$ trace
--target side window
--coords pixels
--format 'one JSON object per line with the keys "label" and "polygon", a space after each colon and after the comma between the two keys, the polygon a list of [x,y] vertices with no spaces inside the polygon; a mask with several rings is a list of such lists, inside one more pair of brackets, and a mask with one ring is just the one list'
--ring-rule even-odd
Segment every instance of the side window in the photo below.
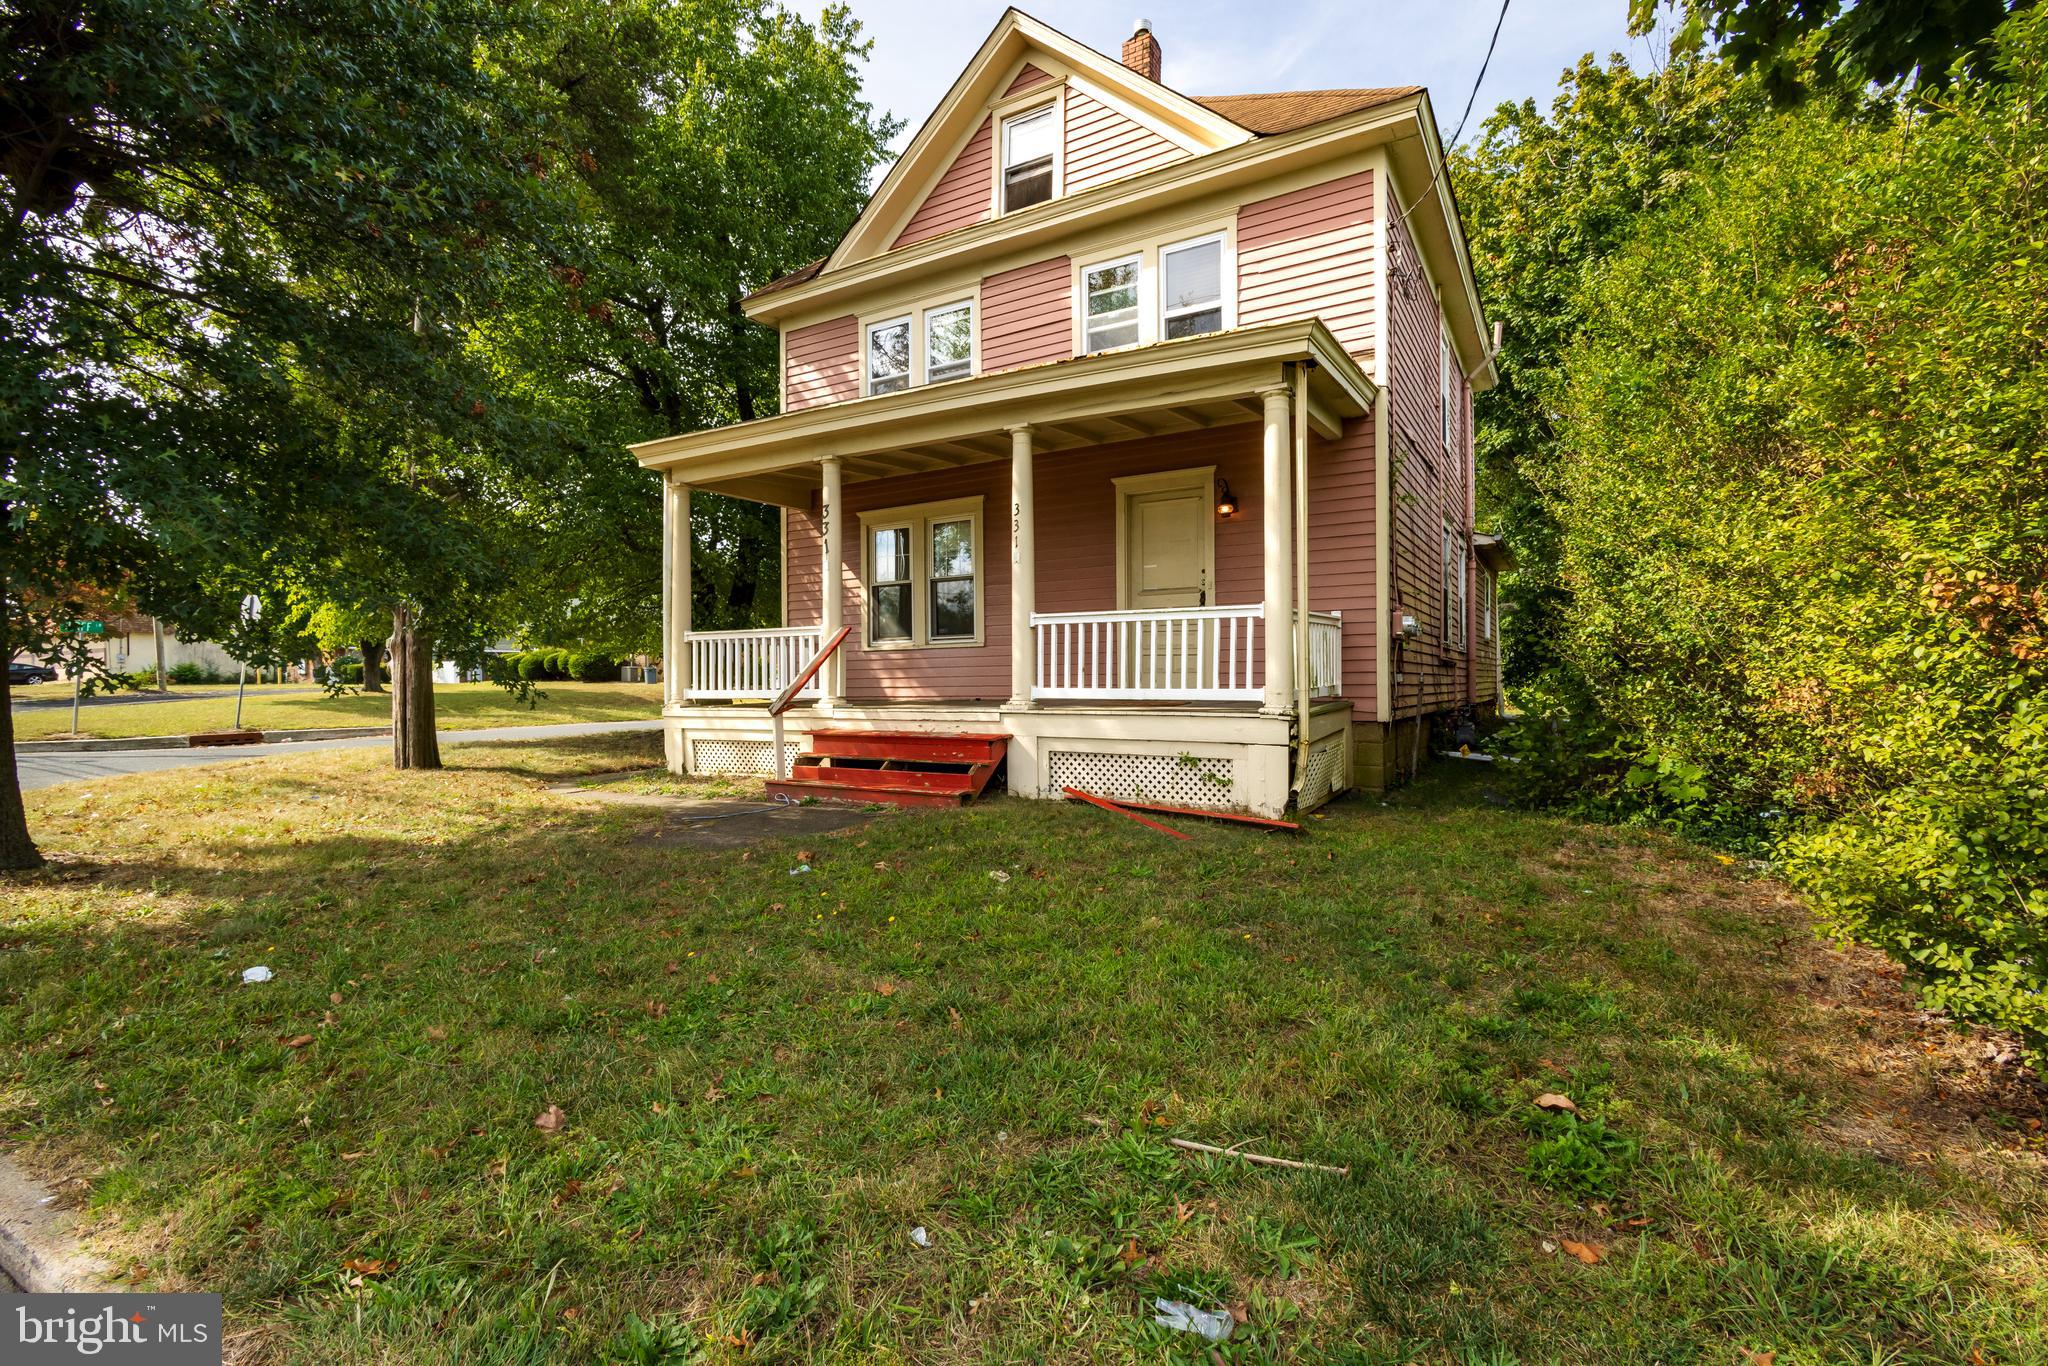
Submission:
{"label": "side window", "polygon": [[867,358],[866,362],[867,392],[872,395],[896,392],[909,386],[910,376],[911,319],[905,317],[871,325],[867,328]]}
{"label": "side window", "polygon": [[871,528],[868,628],[870,641],[909,641],[912,637],[911,598],[913,573],[911,562],[911,529],[908,525]]}
{"label": "side window", "polygon": [[1142,257],[1132,256],[1088,267],[1083,272],[1083,309],[1085,350],[1090,353],[1135,344],[1140,340],[1139,296]]}
{"label": "side window", "polygon": [[1160,335],[1168,339],[1217,331],[1223,327],[1222,239],[1210,238],[1161,249],[1162,315]]}
{"label": "side window", "polygon": [[1465,584],[1463,542],[1446,523],[1443,529],[1443,641],[1447,648],[1462,649],[1465,645]]}
{"label": "side window", "polygon": [[1447,332],[1440,332],[1440,406],[1441,444],[1446,451],[1455,451],[1454,430],[1454,391],[1453,378],[1455,371],[1452,350]]}
{"label": "side window", "polygon": [[925,332],[926,382],[936,383],[968,377],[972,371],[972,303],[962,303],[926,311],[925,316]]}
{"label": "side window", "polygon": [[1054,193],[1054,154],[1058,138],[1058,110],[1056,104],[1005,120],[1002,129],[1002,211],[1007,213],[1049,200]]}
{"label": "side window", "polygon": [[976,635],[974,564],[974,524],[971,518],[933,520],[929,525],[930,637],[934,640],[972,639]]}

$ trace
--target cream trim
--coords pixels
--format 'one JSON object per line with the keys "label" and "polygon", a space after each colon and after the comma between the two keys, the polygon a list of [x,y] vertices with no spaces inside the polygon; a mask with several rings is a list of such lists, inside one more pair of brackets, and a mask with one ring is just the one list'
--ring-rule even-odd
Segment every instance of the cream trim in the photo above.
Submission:
{"label": "cream trim", "polygon": [[967,123],[969,136],[1028,58],[1057,79],[1083,72],[1115,95],[1114,103],[1149,111],[1178,130],[1177,140],[1204,151],[1248,142],[1253,135],[1191,99],[1134,73],[1120,63],[1015,10],[1005,12],[877,188],[866,209],[827,259],[826,271],[887,252],[935,179],[951,164],[951,158],[937,159],[935,149],[964,144],[959,125]]}
{"label": "cream trim", "polygon": [[[984,532],[984,497],[976,495],[969,497],[859,512],[861,544],[860,571],[861,649],[870,651],[889,652],[917,649],[977,648],[986,644],[986,546]],[[964,518],[972,522],[975,632],[971,638],[930,638],[930,527],[933,522],[957,521]],[[875,641],[869,633],[872,620],[869,595],[873,584],[873,531],[904,527],[910,531],[911,638],[903,641]]]}
{"label": "cream trim", "polygon": [[1135,495],[1195,488],[1201,492],[1209,514],[1203,518],[1203,539],[1200,570],[1202,577],[1204,605],[1215,595],[1215,527],[1214,506],[1216,466],[1212,465],[1142,475],[1118,477],[1112,480],[1115,491],[1116,596],[1117,610],[1130,610],[1130,590],[1128,564],[1130,500]]}

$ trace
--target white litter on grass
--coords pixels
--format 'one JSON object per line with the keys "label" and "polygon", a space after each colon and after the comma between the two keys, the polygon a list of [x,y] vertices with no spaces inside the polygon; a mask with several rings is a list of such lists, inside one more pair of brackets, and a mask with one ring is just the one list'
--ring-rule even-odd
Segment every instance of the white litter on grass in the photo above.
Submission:
{"label": "white litter on grass", "polygon": [[928,1248],[931,1244],[931,1238],[926,1228],[922,1226],[916,1226],[910,1232],[910,1239],[917,1246],[921,1248]]}
{"label": "white litter on grass", "polygon": [[992,880],[1000,884],[1006,883],[1011,880],[1010,873],[1000,870],[993,870],[988,873],[988,877]]}
{"label": "white litter on grass", "polygon": [[1154,1323],[1171,1330],[1195,1333],[1210,1341],[1221,1342],[1230,1337],[1235,1325],[1232,1315],[1226,1311],[1205,1311],[1185,1302],[1155,1299]]}
{"label": "white litter on grass", "polygon": [[274,976],[272,969],[267,966],[258,965],[244,969],[241,975],[242,982],[246,984],[260,983],[270,981]]}
{"label": "white litter on grass", "polygon": [[806,863],[793,868],[788,871],[793,876],[811,873],[812,870],[810,865]]}

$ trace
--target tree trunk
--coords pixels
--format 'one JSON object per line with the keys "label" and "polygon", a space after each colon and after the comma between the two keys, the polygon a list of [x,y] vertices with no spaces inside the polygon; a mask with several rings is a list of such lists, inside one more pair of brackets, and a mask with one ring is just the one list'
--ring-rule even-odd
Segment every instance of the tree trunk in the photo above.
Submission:
{"label": "tree trunk", "polygon": [[156,689],[159,693],[167,692],[167,673],[165,663],[165,645],[161,620],[152,617],[152,625],[155,655]]}
{"label": "tree trunk", "polygon": [[389,645],[392,670],[392,723],[394,766],[400,769],[438,769],[442,767],[438,746],[433,689],[433,644],[431,634],[418,628],[409,607],[401,606],[394,610],[394,631]]}
{"label": "tree trunk", "polygon": [[[11,713],[11,685],[0,677],[0,871],[24,871],[41,867],[44,861],[29,835],[16,762]],[[11,662],[14,655],[6,633],[4,592],[0,592],[0,656]]]}
{"label": "tree trunk", "polygon": [[382,676],[382,664],[384,656],[384,647],[375,641],[361,641],[363,668],[362,688],[365,693],[380,693],[384,691]]}

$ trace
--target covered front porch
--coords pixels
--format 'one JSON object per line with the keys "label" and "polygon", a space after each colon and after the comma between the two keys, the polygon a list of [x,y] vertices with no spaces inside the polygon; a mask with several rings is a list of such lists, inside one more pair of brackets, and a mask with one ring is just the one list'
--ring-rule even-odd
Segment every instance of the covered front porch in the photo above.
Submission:
{"label": "covered front porch", "polygon": [[[765,702],[788,687],[844,625],[853,628],[844,646],[791,698],[782,740],[785,766],[815,729],[988,730],[1010,735],[1006,786],[1018,795],[1057,796],[1064,787],[1277,814],[1295,793],[1308,806],[1348,783],[1350,702],[1345,694],[1346,609],[1324,604],[1308,612],[1309,442],[1334,442],[1372,414],[1372,384],[1318,323],[1306,322],[1201,337],[813,409],[637,448],[642,461],[666,472],[664,600],[668,763],[678,772],[775,772],[779,763]],[[708,633],[691,628],[689,558],[680,552],[694,488],[776,503],[786,515],[784,626]]]}

